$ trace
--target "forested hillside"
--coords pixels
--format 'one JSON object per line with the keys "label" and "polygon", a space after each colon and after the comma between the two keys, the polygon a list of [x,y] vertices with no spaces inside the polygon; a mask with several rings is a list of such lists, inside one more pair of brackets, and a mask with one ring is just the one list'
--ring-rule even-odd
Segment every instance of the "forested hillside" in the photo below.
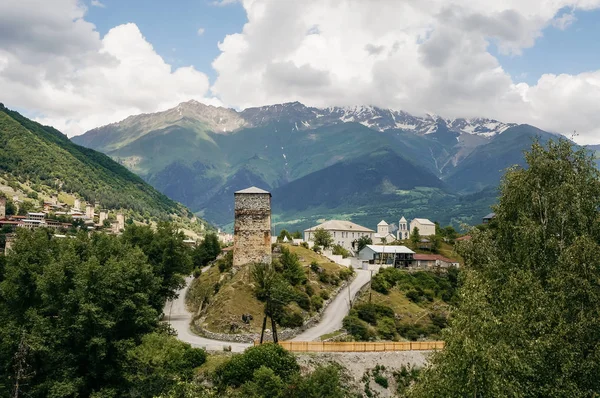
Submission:
{"label": "forested hillside", "polygon": [[169,199],[131,172],[102,153],[76,145],[60,132],[51,127],[41,125],[26,118],[14,111],[9,110],[0,103],[0,169],[9,183],[26,184],[28,188],[37,193],[47,194],[64,192],[78,196],[89,202],[100,202],[105,209],[128,209],[145,218],[165,219],[171,214],[187,217],[191,215],[185,207]]}

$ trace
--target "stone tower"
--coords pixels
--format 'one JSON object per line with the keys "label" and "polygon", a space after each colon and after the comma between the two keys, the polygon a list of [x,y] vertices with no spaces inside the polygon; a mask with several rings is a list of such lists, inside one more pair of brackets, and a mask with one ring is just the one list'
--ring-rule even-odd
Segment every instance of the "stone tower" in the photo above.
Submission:
{"label": "stone tower", "polygon": [[383,220],[377,225],[377,233],[382,236],[387,236],[389,233],[389,224]]}
{"label": "stone tower", "polygon": [[271,193],[255,187],[251,187],[234,193],[235,204],[234,244],[233,257],[233,265],[238,266],[250,263],[271,263]]}
{"label": "stone tower", "polygon": [[6,198],[4,197],[0,197],[0,219],[2,219],[6,217]]}

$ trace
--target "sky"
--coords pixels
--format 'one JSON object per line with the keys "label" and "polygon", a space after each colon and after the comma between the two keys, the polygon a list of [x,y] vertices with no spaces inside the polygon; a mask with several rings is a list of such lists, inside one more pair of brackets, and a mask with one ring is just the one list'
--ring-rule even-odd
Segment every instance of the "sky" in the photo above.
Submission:
{"label": "sky", "polygon": [[295,101],[314,106],[340,106],[371,105],[405,111],[418,115],[431,113],[450,118],[488,117],[507,122],[532,124],[548,131],[573,135],[580,144],[600,143],[600,11],[600,0],[180,0],[168,2],[155,0],[0,0],[0,102],[42,123],[49,124],[72,136],[135,114],[162,111],[192,98],[210,105],[242,108]]}

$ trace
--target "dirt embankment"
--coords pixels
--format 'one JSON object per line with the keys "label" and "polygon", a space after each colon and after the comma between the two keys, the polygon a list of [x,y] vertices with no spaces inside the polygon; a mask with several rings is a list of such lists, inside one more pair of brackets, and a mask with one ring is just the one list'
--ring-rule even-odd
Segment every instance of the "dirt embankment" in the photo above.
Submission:
{"label": "dirt embankment", "polygon": [[[334,362],[339,364],[347,371],[356,392],[364,393],[366,389],[370,390],[373,397],[396,397],[397,386],[394,373],[401,371],[402,367],[411,368],[423,368],[427,363],[428,358],[431,352],[425,351],[401,351],[397,352],[342,353],[306,353],[296,354],[298,362],[304,371],[311,371],[320,365],[326,365]],[[376,373],[387,380],[388,385],[386,389],[376,382],[374,377]]]}

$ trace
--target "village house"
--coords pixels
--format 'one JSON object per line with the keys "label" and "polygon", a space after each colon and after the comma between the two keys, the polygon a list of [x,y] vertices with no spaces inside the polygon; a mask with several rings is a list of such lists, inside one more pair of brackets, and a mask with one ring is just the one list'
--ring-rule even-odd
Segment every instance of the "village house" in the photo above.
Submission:
{"label": "village house", "polygon": [[382,266],[407,267],[411,267],[413,260],[413,256],[415,256],[415,252],[404,246],[394,245],[366,245],[358,254],[358,259],[362,261],[367,261],[371,264],[382,264]]}
{"label": "village house", "polygon": [[314,234],[317,229],[323,229],[329,233],[333,239],[333,244],[339,245],[348,250],[353,250],[355,246],[355,242],[360,238],[364,236],[368,237],[372,239],[375,231],[351,222],[342,220],[330,220],[311,228],[304,230],[304,242],[314,241]]}
{"label": "village house", "polygon": [[449,259],[441,255],[435,254],[414,254],[414,261],[413,266],[419,268],[437,268],[435,267],[443,268],[447,268],[452,266],[457,267],[460,265],[457,261]]}
{"label": "village house", "polygon": [[383,220],[377,225],[377,232],[373,236],[372,240],[373,244],[377,244],[390,243],[396,240],[396,236],[390,232],[390,225]]}
{"label": "village house", "polygon": [[496,214],[493,212],[491,213],[490,213],[484,217],[482,221],[484,225],[485,224],[489,223],[491,220],[495,218]]}

